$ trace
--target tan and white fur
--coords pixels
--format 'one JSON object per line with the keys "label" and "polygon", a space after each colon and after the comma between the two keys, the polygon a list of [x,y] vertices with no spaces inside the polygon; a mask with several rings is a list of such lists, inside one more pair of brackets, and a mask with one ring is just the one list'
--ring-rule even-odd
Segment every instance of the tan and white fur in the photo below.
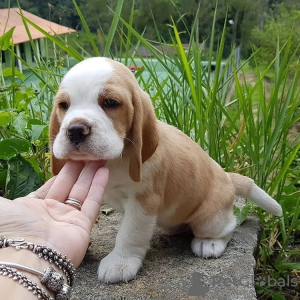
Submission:
{"label": "tan and white fur", "polygon": [[274,215],[281,216],[282,210],[279,204],[255,184],[251,178],[232,173],[227,173],[193,141],[179,130],[156,119],[151,99],[139,86],[132,72],[122,64],[106,58],[97,57],[84,60],[72,68],[64,77],[57,94],[51,117],[50,132],[52,147],[52,168],[54,175],[59,172],[66,160],[107,160],[107,166],[110,171],[110,177],[103,201],[125,214],[116,239],[115,248],[101,261],[97,275],[102,282],[111,283],[133,279],[142,265],[143,260],[149,247],[154,230],[157,225],[162,227],[165,233],[173,234],[182,226],[189,226],[194,235],[191,247],[196,256],[205,258],[218,257],[223,253],[237,223],[233,214],[233,205],[235,194],[247,198]]}

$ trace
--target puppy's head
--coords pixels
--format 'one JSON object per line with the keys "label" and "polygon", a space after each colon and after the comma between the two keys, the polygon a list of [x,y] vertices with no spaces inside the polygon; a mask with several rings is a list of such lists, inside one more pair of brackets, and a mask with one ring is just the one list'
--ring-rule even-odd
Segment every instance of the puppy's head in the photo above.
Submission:
{"label": "puppy's head", "polygon": [[76,65],[67,73],[63,79],[56,97],[50,120],[50,139],[52,146],[52,172],[57,174],[66,160],[105,160],[116,159],[124,155],[129,155],[129,174],[134,181],[139,181],[141,177],[141,164],[152,156],[158,144],[158,135],[155,116],[150,97],[142,91],[131,71],[122,64],[106,58],[95,57],[83,61]]}

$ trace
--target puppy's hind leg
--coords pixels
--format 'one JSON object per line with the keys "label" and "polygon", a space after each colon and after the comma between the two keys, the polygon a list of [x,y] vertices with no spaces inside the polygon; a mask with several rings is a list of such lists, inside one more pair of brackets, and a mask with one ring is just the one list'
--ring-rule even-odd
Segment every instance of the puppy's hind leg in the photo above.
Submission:
{"label": "puppy's hind leg", "polygon": [[214,217],[204,221],[197,221],[191,225],[193,232],[195,236],[193,240],[191,245],[193,253],[198,257],[207,258],[215,258],[221,256],[225,249],[227,244],[231,238],[232,233],[236,226],[236,220],[234,215],[232,211],[228,211],[215,215]]}

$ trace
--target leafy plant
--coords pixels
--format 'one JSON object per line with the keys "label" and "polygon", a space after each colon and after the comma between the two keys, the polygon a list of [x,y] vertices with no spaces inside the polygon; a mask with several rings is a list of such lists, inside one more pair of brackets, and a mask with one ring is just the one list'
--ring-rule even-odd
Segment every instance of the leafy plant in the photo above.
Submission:
{"label": "leafy plant", "polygon": [[15,58],[22,59],[15,54],[14,46],[10,41],[14,30],[10,30],[0,38],[0,46],[1,50],[10,51],[12,59],[12,67],[1,70],[0,113],[0,188],[7,198],[14,198],[25,195],[39,187],[50,175],[49,168],[48,141],[48,121],[53,99],[57,84],[57,80],[53,80],[53,69],[44,62],[36,60],[39,68],[31,68],[23,61],[32,72],[29,76],[33,73],[40,79],[39,86],[35,86],[33,83],[28,84],[28,79],[25,75],[15,68]]}
{"label": "leafy plant", "polygon": [[[280,48],[284,47],[285,42],[290,39],[290,45],[291,51],[289,51],[289,55],[295,54],[293,59],[290,63],[289,70],[295,72],[299,63],[298,59],[300,52],[299,46],[300,38],[300,10],[293,6],[288,8],[284,2],[279,5],[275,5],[273,8],[273,12],[267,15],[264,28],[259,28],[257,27],[252,30],[251,37],[252,46],[255,50],[259,50],[256,56],[256,61],[261,65],[266,66],[271,63],[276,55],[277,41],[280,41]],[[292,35],[290,38],[291,32],[292,29]]]}

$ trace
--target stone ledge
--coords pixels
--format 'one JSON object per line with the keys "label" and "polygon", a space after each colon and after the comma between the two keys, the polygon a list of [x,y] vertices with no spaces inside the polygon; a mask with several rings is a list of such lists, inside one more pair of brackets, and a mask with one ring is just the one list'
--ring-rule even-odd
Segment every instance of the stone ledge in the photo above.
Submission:
{"label": "stone ledge", "polygon": [[202,259],[194,257],[190,247],[193,236],[188,233],[170,237],[162,235],[158,228],[152,240],[151,246],[143,265],[136,278],[128,283],[106,285],[97,281],[97,270],[100,259],[104,258],[114,247],[115,239],[122,217],[119,213],[115,212],[107,216],[101,216],[100,221],[94,227],[92,234],[92,245],[89,249],[83,262],[77,271],[76,281],[72,293],[72,300],[111,300],[116,299],[120,300],[131,299],[135,300],[158,299],[174,300],[181,299],[242,300],[253,300],[257,298],[254,287],[254,270],[256,262],[254,256],[258,243],[258,239],[261,227],[258,218],[254,215],[249,216],[242,226],[235,230],[233,237],[223,255],[217,259]]}

